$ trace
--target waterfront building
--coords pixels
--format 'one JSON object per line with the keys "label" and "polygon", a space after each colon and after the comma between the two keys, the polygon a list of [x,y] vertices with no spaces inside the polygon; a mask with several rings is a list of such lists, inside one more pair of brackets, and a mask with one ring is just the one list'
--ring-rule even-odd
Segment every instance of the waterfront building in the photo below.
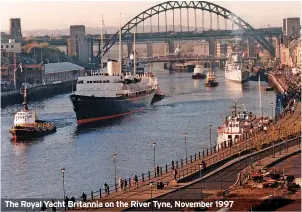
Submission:
{"label": "waterfront building", "polygon": [[15,40],[16,42],[21,43],[22,41],[21,24],[21,19],[19,18],[11,18],[10,21],[10,38]]}
{"label": "waterfront building", "polygon": [[49,83],[59,81],[65,81],[74,79],[77,77],[86,75],[85,74],[85,68],[75,64],[68,62],[62,62],[58,63],[53,63],[45,64],[45,74],[44,79],[45,83]]}
{"label": "waterfront building", "polygon": [[10,35],[4,32],[1,32],[1,43],[8,42],[10,37]]}
{"label": "waterfront building", "polygon": [[298,17],[293,17],[291,18],[284,18],[283,21],[282,29],[285,36],[292,37],[297,37],[295,36],[299,35],[301,27],[300,22],[300,18]]}
{"label": "waterfront building", "polygon": [[195,45],[194,48],[194,53],[198,54],[199,55],[209,55],[209,42],[205,40],[202,40],[202,41]]}
{"label": "waterfront building", "polygon": [[89,61],[89,52],[91,52],[89,46],[89,38],[88,40],[85,36],[85,26],[83,25],[71,25],[70,28],[70,37],[67,41],[67,52],[68,56],[72,57],[76,56],[80,61],[88,63]]}
{"label": "waterfront building", "polygon": [[[41,84],[42,82],[42,77],[44,73],[44,65],[42,64],[22,64],[22,73],[19,64],[16,64],[16,83],[17,87],[21,87],[22,83],[26,82],[30,84]],[[14,73],[15,65],[13,64],[7,65],[7,64],[1,66],[1,81],[3,81],[5,85],[5,87],[9,88],[13,88],[14,86]]]}
{"label": "waterfront building", "polygon": [[8,42],[3,42],[2,40],[1,45],[1,53],[5,54],[1,56],[5,56],[6,53],[14,53],[18,54],[21,53],[21,43],[17,42],[13,39],[9,39]]}
{"label": "waterfront building", "polygon": [[226,56],[227,55],[227,51],[228,47],[226,42],[224,41],[219,41],[217,44],[217,55],[218,57],[222,56]]}

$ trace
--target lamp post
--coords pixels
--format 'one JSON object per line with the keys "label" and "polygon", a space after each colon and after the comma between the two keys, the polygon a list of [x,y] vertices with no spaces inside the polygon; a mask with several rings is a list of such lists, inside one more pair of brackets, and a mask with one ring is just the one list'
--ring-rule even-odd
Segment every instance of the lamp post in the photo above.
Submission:
{"label": "lamp post", "polygon": [[185,138],[185,147],[186,159],[186,163],[187,161],[187,147],[186,143],[187,137],[187,133],[184,134]]}
{"label": "lamp post", "polygon": [[152,142],[153,146],[154,155],[153,159],[154,171],[156,167],[155,166],[155,148],[156,142],[154,141]]}
{"label": "lamp post", "polygon": [[113,154],[114,164],[114,171],[115,181],[114,182],[116,192],[117,190],[116,177],[116,153]]}
{"label": "lamp post", "polygon": [[212,149],[211,140],[211,131],[212,125],[209,125],[210,129],[210,151]]}
{"label": "lamp post", "polygon": [[200,163],[200,179],[201,193],[201,198],[203,201],[203,195],[202,186],[203,188],[202,183],[202,178],[201,173],[202,167],[202,163]]}
{"label": "lamp post", "polygon": [[151,211],[153,211],[153,206],[152,202],[153,202],[152,192],[153,182],[152,181],[149,183],[150,187],[151,201]]}
{"label": "lamp post", "polygon": [[261,117],[263,121],[263,107],[261,107]]}
{"label": "lamp post", "polygon": [[271,103],[271,108],[272,112],[271,110],[272,114],[272,122],[274,119],[273,107],[273,103]]}
{"label": "lamp post", "polygon": [[62,168],[61,170],[62,174],[63,184],[63,201],[65,198],[65,185],[64,178],[65,168]]}

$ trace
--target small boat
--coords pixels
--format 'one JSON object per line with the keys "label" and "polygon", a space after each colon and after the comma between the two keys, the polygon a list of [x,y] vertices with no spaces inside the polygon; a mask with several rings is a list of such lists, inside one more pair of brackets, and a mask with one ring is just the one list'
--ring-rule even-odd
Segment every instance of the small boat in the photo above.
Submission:
{"label": "small boat", "polygon": [[216,81],[216,77],[215,72],[212,71],[212,70],[209,70],[208,74],[207,72],[207,78],[205,83],[205,87],[216,87],[220,84]]}
{"label": "small boat", "polygon": [[205,79],[206,77],[206,76],[203,71],[203,66],[198,64],[197,64],[194,69],[194,74],[192,75],[192,79]]}
{"label": "small boat", "polygon": [[53,123],[49,123],[45,121],[39,120],[36,119],[36,112],[28,109],[27,100],[27,90],[24,86],[23,93],[21,92],[24,96],[24,108],[15,115],[14,124],[10,130],[9,132],[12,134],[14,139],[23,138],[28,138],[37,137],[56,132],[56,127]]}
{"label": "small boat", "polygon": [[163,99],[165,96],[165,94],[158,88],[156,91],[154,96],[151,102],[151,104],[155,104],[154,103],[159,101]]}

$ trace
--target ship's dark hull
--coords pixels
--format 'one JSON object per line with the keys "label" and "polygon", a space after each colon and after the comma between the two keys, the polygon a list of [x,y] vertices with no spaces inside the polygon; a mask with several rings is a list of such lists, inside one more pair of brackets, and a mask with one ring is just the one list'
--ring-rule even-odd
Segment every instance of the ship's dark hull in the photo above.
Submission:
{"label": "ship's dark hull", "polygon": [[166,94],[155,93],[155,94],[152,100],[151,104],[155,104],[154,103],[159,101],[163,99],[165,95]]}
{"label": "ship's dark hull", "polygon": [[74,110],[76,114],[77,119],[77,123],[80,125],[108,119],[116,118],[136,112],[140,111],[145,107],[151,104],[151,102],[154,96],[154,92],[151,93],[142,95],[143,96],[138,96],[130,98],[120,97],[95,97],[89,96],[71,95],[70,98],[73,104]]}
{"label": "ship's dark hull", "polygon": [[31,138],[38,137],[50,134],[56,132],[56,128],[55,126],[51,128],[40,128],[40,129],[32,127],[13,127],[10,129],[10,133],[12,134],[14,138],[18,139],[19,138]]}
{"label": "ship's dark hull", "polygon": [[220,84],[218,82],[214,82],[210,81],[210,82],[205,83],[205,87],[216,87]]}
{"label": "ship's dark hull", "polygon": [[204,74],[194,74],[196,75],[192,75],[192,79],[205,79],[206,77],[206,75]]}

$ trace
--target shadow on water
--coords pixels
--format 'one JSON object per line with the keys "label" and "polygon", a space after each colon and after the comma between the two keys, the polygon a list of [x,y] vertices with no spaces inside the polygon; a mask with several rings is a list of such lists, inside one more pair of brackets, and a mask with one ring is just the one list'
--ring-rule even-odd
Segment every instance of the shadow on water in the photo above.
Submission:
{"label": "shadow on water", "polygon": [[76,129],[74,133],[76,135],[84,134],[85,133],[89,133],[93,131],[98,131],[102,129],[103,129],[116,125],[121,125],[122,122],[125,117],[125,116],[116,118],[112,119],[109,119],[105,121],[104,120],[100,121],[98,121],[81,125],[77,125]]}
{"label": "shadow on water", "polygon": [[10,138],[11,143],[15,145],[21,144],[28,145],[33,144],[37,144],[43,141],[44,141],[44,137],[48,136],[46,135],[44,136],[39,137],[25,138]]}

